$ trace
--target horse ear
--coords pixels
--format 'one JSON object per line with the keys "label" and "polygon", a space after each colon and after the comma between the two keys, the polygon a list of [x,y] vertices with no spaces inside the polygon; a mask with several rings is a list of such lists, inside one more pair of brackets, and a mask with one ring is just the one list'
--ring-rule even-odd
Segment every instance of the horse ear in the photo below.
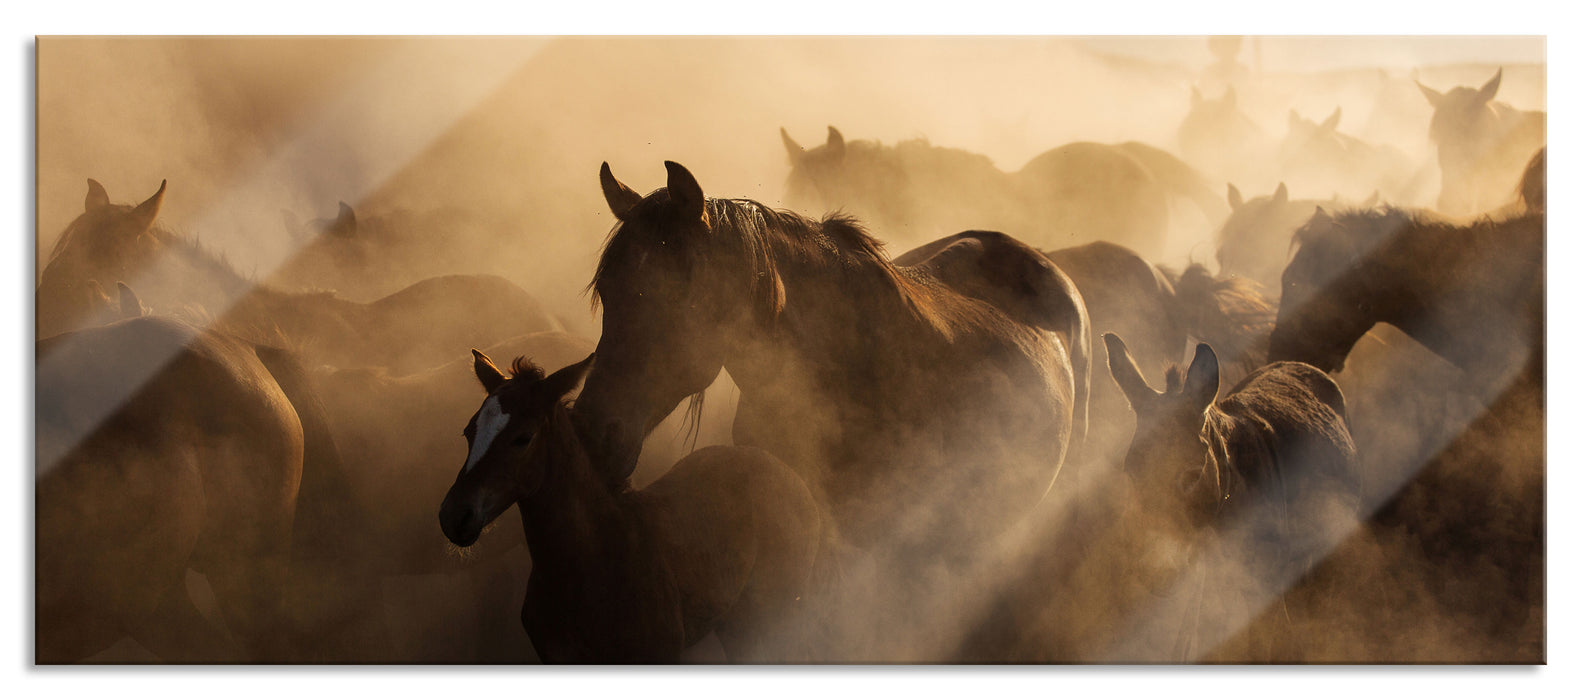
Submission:
{"label": "horse ear", "polygon": [[503,374],[492,362],[488,356],[476,349],[471,349],[474,357],[474,366],[475,374],[486,391],[491,394],[504,384],[507,380]]}
{"label": "horse ear", "polygon": [[107,192],[101,184],[95,180],[91,178],[87,180],[88,186],[88,190],[85,200],[85,213],[94,211],[96,209],[109,206],[110,204]]}
{"label": "horse ear", "polygon": [[117,281],[120,314],[123,319],[136,318],[144,316],[144,308],[140,300],[133,290],[123,282]]}
{"label": "horse ear", "polygon": [[1315,222],[1319,222],[1321,223],[1330,221],[1330,214],[1321,206],[1316,207],[1313,216],[1309,219],[1310,223]]}
{"label": "horse ear", "polygon": [[1443,94],[1424,85],[1419,81],[1414,78],[1414,82],[1430,104],[1437,109],[1442,100]]}
{"label": "horse ear", "polygon": [[667,184],[671,205],[684,217],[700,221],[707,225],[706,201],[701,187],[693,175],[683,166],[672,161],[664,161],[668,173]]}
{"label": "horse ear", "polygon": [[601,165],[600,174],[601,186],[607,203],[613,215],[619,220],[624,220],[631,210],[641,201],[642,197],[633,190],[617,180],[614,176],[607,161]]}
{"label": "horse ear", "polygon": [[1158,392],[1154,391],[1145,381],[1122,340],[1114,333],[1105,333],[1103,337],[1107,352],[1107,361],[1112,377],[1130,404],[1135,408],[1141,403],[1158,396]]}
{"label": "horse ear", "polygon": [[1372,209],[1377,205],[1381,195],[1377,189],[1371,193],[1369,197],[1365,199],[1361,206],[1365,209]]}
{"label": "horse ear", "polygon": [[329,232],[342,237],[353,237],[357,232],[357,221],[353,209],[343,201],[339,205],[337,217],[328,229]]}
{"label": "horse ear", "polygon": [[1479,102],[1487,102],[1493,99],[1499,89],[1502,78],[1503,69],[1501,66],[1492,78],[1479,89],[1477,95]]}
{"label": "horse ear", "polygon": [[1273,204],[1277,206],[1283,205],[1289,201],[1289,197],[1287,188],[1284,182],[1280,182],[1272,197]]}
{"label": "horse ear", "polygon": [[161,185],[157,192],[148,199],[138,205],[130,214],[141,230],[147,230],[153,223],[158,215],[166,189],[166,181],[162,180]]}
{"label": "horse ear", "polygon": [[1194,408],[1207,408],[1215,399],[1219,386],[1219,364],[1216,354],[1208,344],[1202,342],[1197,346],[1194,358],[1187,371],[1183,387],[1183,395],[1192,400]]}
{"label": "horse ear", "polygon": [[1227,200],[1232,210],[1240,208],[1244,203],[1243,197],[1238,188],[1233,183],[1227,183]]}
{"label": "horse ear", "polygon": [[1338,106],[1331,115],[1324,120],[1320,125],[1320,129],[1327,131],[1333,131],[1337,129],[1341,117],[1342,111]]}
{"label": "horse ear", "polygon": [[785,149],[786,148],[789,160],[792,165],[797,164],[805,153],[805,149],[792,138],[784,127],[781,127],[780,132]]}
{"label": "horse ear", "polygon": [[835,159],[839,160],[844,157],[845,149],[845,141],[842,135],[833,125],[828,127],[828,133],[826,147]]}
{"label": "horse ear", "polygon": [[583,381],[594,360],[595,355],[591,354],[581,361],[557,370],[541,381],[539,385],[539,390],[545,393],[541,395],[550,396],[557,401],[569,394]]}
{"label": "horse ear", "polygon": [[1294,108],[1288,111],[1288,121],[1289,127],[1293,130],[1301,125],[1303,120]]}

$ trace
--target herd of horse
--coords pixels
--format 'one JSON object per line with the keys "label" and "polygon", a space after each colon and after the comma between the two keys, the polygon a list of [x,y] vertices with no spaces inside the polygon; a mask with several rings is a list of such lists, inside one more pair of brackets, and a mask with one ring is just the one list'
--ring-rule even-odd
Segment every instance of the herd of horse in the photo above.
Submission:
{"label": "herd of horse", "polygon": [[[667,160],[664,185],[644,195],[601,166],[599,184],[614,222],[587,287],[603,318],[597,340],[574,334],[530,294],[502,277],[452,274],[387,288],[424,263],[367,231],[411,231],[398,223],[369,224],[344,203],[335,219],[286,224],[305,249],[266,285],[157,222],[166,185],[137,205],[117,204],[91,179],[82,212],[57,241],[37,285],[36,659],[43,664],[90,660],[127,636],[165,662],[386,662],[399,660],[389,589],[412,577],[448,575],[471,605],[461,628],[472,662],[661,663],[693,659],[709,644],[734,663],[1471,661],[1542,662],[1544,651],[1544,117],[1495,102],[1499,74],[1480,88],[1428,89],[1442,185],[1435,211],[1394,206],[1423,181],[1398,152],[1339,132],[1340,110],[1317,124],[1292,111],[1287,141],[1271,145],[1237,109],[1235,92],[1194,100],[1176,154],[1137,142],[1064,144],[1007,174],[985,157],[923,142],[848,141],[832,126],[823,145],[805,149],[781,129],[790,164],[786,210],[709,194],[689,169]],[[725,377],[739,390],[728,443],[657,457],[647,440],[678,407],[695,430],[708,391]],[[1185,219],[1217,227],[1217,268],[1168,269],[1150,261]],[[1250,200],[1232,183],[1222,198],[1210,181],[1264,183],[1258,167],[1289,175],[1304,193],[1332,187],[1335,199],[1293,199],[1285,182]],[[377,299],[365,303],[320,290],[340,280]],[[633,483],[642,459],[665,461],[657,481]],[[207,581],[212,607],[193,592],[192,573]]]}

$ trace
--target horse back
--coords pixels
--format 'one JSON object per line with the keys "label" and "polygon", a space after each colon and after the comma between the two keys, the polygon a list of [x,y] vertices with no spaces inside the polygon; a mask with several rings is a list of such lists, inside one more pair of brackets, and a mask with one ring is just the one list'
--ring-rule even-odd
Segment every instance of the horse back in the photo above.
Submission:
{"label": "horse back", "polygon": [[689,645],[698,642],[719,624],[729,625],[768,614],[807,595],[813,568],[823,538],[824,518],[807,485],[788,466],[762,449],[711,445],[682,458],[667,474],[637,494],[650,532],[680,592]]}

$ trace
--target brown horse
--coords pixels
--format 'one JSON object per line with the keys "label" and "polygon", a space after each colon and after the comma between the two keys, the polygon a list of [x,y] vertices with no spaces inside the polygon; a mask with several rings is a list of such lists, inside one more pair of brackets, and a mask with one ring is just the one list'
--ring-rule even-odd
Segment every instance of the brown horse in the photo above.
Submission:
{"label": "brown horse", "polygon": [[[1277,299],[1280,292],[1280,275],[1289,257],[1291,235],[1310,219],[1319,206],[1339,206],[1339,200],[1291,199],[1284,183],[1280,183],[1271,195],[1244,199],[1242,192],[1233,184],[1227,185],[1227,198],[1232,212],[1221,226],[1216,236],[1216,254],[1220,275],[1238,277],[1256,282],[1264,292]],[[1370,209],[1378,200],[1376,192],[1359,206]]]}
{"label": "brown horse", "polygon": [[448,361],[459,347],[481,346],[526,333],[561,328],[533,297],[504,279],[490,276],[454,276],[429,279],[367,305],[348,301],[327,293],[286,293],[256,284],[195,244],[155,225],[166,187],[138,206],[112,205],[102,186],[90,180],[84,211],[63,233],[43,271],[38,289],[37,330],[41,337],[75,328],[88,321],[94,305],[90,281],[127,280],[155,310],[164,313],[195,310],[216,320],[223,331],[270,344],[282,338],[310,358],[332,366],[351,367],[376,356],[396,371],[417,371]]}
{"label": "brown horse", "polygon": [[534,561],[520,618],[541,658],[548,663],[675,663],[686,648],[715,632],[733,662],[795,662],[802,639],[797,629],[825,531],[820,510],[805,485],[786,465],[760,449],[715,446],[688,455],[658,481],[637,492],[611,482],[590,460],[576,432],[564,398],[581,381],[594,357],[548,375],[519,357],[508,379],[484,354],[475,351],[475,374],[489,395],[464,429],[470,451],[439,512],[443,533],[458,546],[471,546],[485,526],[516,504]]}
{"label": "brown horse", "polygon": [[[1189,601],[1193,609],[1176,635],[1150,639],[1148,632],[1124,632],[1111,651],[1125,658],[1148,657],[1170,645],[1177,661],[1194,661],[1215,648],[1347,535],[1357,521],[1361,484],[1344,399],[1335,381],[1311,366],[1282,361],[1260,368],[1216,400],[1219,385],[1218,362],[1210,346],[1200,343],[1190,368],[1171,372],[1164,393],[1148,387],[1118,336],[1105,335],[1111,374],[1137,414],[1137,430],[1127,457],[1128,473],[1138,475],[1139,492],[1146,511],[1144,526],[1179,538],[1197,528],[1212,525],[1214,536],[1202,553],[1197,580],[1182,575],[1163,599]],[[1272,639],[1229,654],[1239,660],[1268,660]],[[1158,619],[1142,620],[1144,630],[1158,624]]]}
{"label": "brown horse", "polygon": [[285,228],[297,251],[271,274],[269,282],[284,289],[309,290],[333,290],[339,295],[358,301],[377,299],[434,276],[485,272],[509,275],[509,268],[490,252],[503,237],[470,212],[454,207],[418,210],[398,208],[363,217],[343,201],[333,219],[316,219],[304,224],[289,212],[283,212]]}
{"label": "brown horse", "polygon": [[787,184],[787,199],[795,208],[811,211],[845,210],[872,224],[894,242],[912,245],[958,230],[986,228],[1012,232],[1032,243],[1050,247],[1108,239],[1154,255],[1165,241],[1171,197],[1186,197],[1205,207],[1204,216],[1216,222],[1221,208],[1201,176],[1168,153],[1139,144],[1110,145],[1082,142],[1068,144],[1043,153],[1012,174],[999,170],[987,157],[961,150],[934,146],[918,139],[887,147],[871,141],[848,141],[832,126],[824,145],[805,150],[782,129],[782,137],[793,168]]}
{"label": "brown horse", "polygon": [[1287,134],[1278,149],[1277,162],[1283,178],[1299,191],[1335,192],[1337,197],[1359,199],[1382,192],[1391,202],[1416,201],[1423,198],[1419,190],[1427,189],[1420,184],[1430,173],[1421,175],[1404,152],[1389,146],[1368,143],[1337,130],[1342,112],[1338,107],[1322,122],[1313,122],[1291,109]]}
{"label": "brown horse", "polygon": [[1547,181],[1546,154],[1546,148],[1541,148],[1533,156],[1524,172],[1519,188],[1519,194],[1523,207],[1529,212],[1541,214],[1546,211],[1546,185]]}
{"label": "brown horse", "polygon": [[[337,456],[310,398],[299,393],[300,377],[287,355],[167,319],[132,318],[39,341],[37,374],[38,470],[36,485],[36,659],[43,663],[68,662],[90,656],[127,634],[166,661],[280,661],[294,658],[286,596],[293,554],[304,553],[293,541],[294,520],[301,542],[334,537],[311,514],[298,514],[299,485],[335,469]],[[207,576],[239,649],[197,611],[187,593],[184,576],[189,567]]]}
{"label": "brown horse", "polygon": [[1499,89],[1503,72],[1502,68],[1480,88],[1460,86],[1443,93],[1418,83],[1419,89],[1435,110],[1429,128],[1430,139],[1437,145],[1443,186],[1435,209],[1448,214],[1476,214],[1491,210],[1505,203],[1509,196],[1509,183],[1516,180],[1532,154],[1546,144],[1546,114],[1541,111],[1522,111],[1493,100]]}
{"label": "brown horse", "polygon": [[1284,287],[1276,327],[1270,339],[1270,359],[1303,361],[1330,372],[1341,369],[1353,344],[1377,322],[1393,325],[1467,373],[1470,392],[1486,399],[1498,394],[1535,354],[1541,356],[1544,330],[1544,217],[1536,215],[1458,225],[1396,208],[1344,212],[1332,216],[1321,209],[1294,236],[1298,249],[1282,276]]}
{"label": "brown horse", "polygon": [[1086,412],[1088,324],[1082,300],[1072,283],[1038,252],[1001,233],[959,233],[887,262],[878,243],[848,218],[811,220],[745,200],[706,199],[691,173],[669,162],[669,186],[643,198],[601,170],[606,198],[618,221],[591,285],[604,305],[603,333],[576,413],[602,470],[615,482],[629,474],[643,436],[682,399],[707,387],[724,367],[742,390],[734,430],[737,444],[762,447],[796,468],[826,503],[846,534],[859,544],[915,548],[946,558],[961,557],[1028,511],[1050,488],[1061,464],[1080,444]]}

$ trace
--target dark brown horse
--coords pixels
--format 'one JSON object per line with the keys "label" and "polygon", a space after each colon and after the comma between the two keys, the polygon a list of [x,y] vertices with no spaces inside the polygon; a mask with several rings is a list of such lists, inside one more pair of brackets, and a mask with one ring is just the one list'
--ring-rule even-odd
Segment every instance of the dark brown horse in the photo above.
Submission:
{"label": "dark brown horse", "polygon": [[1071,143],[1042,153],[1013,174],[1000,170],[985,156],[913,140],[886,147],[874,141],[848,141],[832,126],[825,144],[806,150],[781,130],[792,168],[787,187],[787,201],[803,212],[844,210],[872,224],[892,242],[913,245],[964,229],[985,228],[1010,232],[1038,246],[1054,247],[1107,239],[1155,255],[1165,240],[1173,196],[1195,201],[1211,222],[1217,222],[1222,210],[1202,176],[1166,152],[1140,144]]}
{"label": "dark brown horse", "polygon": [[[300,371],[286,354],[165,319],[136,317],[38,341],[37,399],[38,443],[36,566],[37,661],[47,664],[88,657],[128,634],[165,661],[284,661],[302,658],[293,642],[287,594],[293,556],[334,537],[321,514],[300,512],[299,491],[324,495],[311,481],[332,477],[339,460],[311,396],[303,394]],[[239,648],[200,614],[188,595],[184,578],[189,567],[205,575]]]}
{"label": "dark brown horse", "polygon": [[846,535],[861,545],[916,548],[942,556],[962,556],[1024,514],[1048,492],[1061,464],[1080,445],[1087,405],[1087,317],[1076,287],[1040,253],[1001,233],[959,233],[888,262],[874,239],[845,217],[815,221],[745,200],[707,199],[690,172],[669,162],[669,186],[643,197],[601,171],[606,200],[620,222],[607,244],[592,286],[605,307],[603,333],[576,413],[595,453],[597,466],[614,482],[627,476],[646,433],[683,399],[707,387],[724,367],[742,390],[734,431],[737,444],[762,447],[797,469],[826,503]]}
{"label": "dark brown horse", "polygon": [[809,490],[788,467],[761,449],[715,446],[688,455],[658,481],[639,491],[613,484],[590,460],[576,432],[565,399],[587,373],[592,357],[547,376],[535,365],[518,358],[508,379],[484,354],[475,351],[475,373],[489,395],[464,429],[470,451],[439,512],[443,533],[458,546],[471,546],[486,525],[516,504],[534,562],[520,618],[541,658],[548,663],[670,663],[679,661],[683,650],[715,632],[733,662],[798,661],[804,639],[798,627],[808,605],[814,565],[825,537],[824,519]]}
{"label": "dark brown horse", "polygon": [[559,329],[559,323],[531,296],[505,279],[489,276],[454,276],[429,279],[367,305],[348,301],[327,293],[287,293],[256,284],[196,244],[154,225],[166,188],[136,206],[111,204],[103,188],[91,180],[84,212],[64,231],[43,271],[38,289],[37,330],[41,338],[89,323],[94,301],[90,281],[126,280],[159,313],[189,312],[212,319],[226,332],[267,343],[285,341],[317,362],[340,367],[355,366],[374,356],[396,371],[417,371],[448,361],[460,347],[481,346],[530,332]]}
{"label": "dark brown horse", "polygon": [[1502,69],[1480,88],[1459,86],[1443,93],[1418,83],[1419,89],[1435,110],[1429,126],[1430,139],[1437,145],[1442,185],[1436,209],[1447,214],[1477,214],[1492,210],[1506,202],[1509,197],[1509,183],[1517,180],[1529,157],[1546,143],[1546,114],[1541,111],[1522,111],[1493,100],[1500,88]]}
{"label": "dark brown horse", "polygon": [[[1197,527],[1212,526],[1213,537],[1197,556],[1203,568],[1194,575],[1181,575],[1163,598],[1188,602],[1187,621],[1171,635],[1150,639],[1150,633],[1121,627],[1110,653],[1133,659],[1171,648],[1176,661],[1194,661],[1216,648],[1347,535],[1357,522],[1361,483],[1344,399],[1335,381],[1311,366],[1281,361],[1257,370],[1216,400],[1219,385],[1218,362],[1210,347],[1201,343],[1189,369],[1172,371],[1162,394],[1147,386],[1118,336],[1105,335],[1112,375],[1137,414],[1137,430],[1126,459],[1129,473],[1136,476],[1146,520],[1139,525],[1192,542],[1202,537],[1187,534]],[[1244,650],[1220,653],[1239,660],[1268,660],[1273,641],[1265,639]],[[1144,610],[1141,630],[1158,629],[1157,610]]]}
{"label": "dark brown horse", "polygon": [[1491,399],[1537,354],[1542,352],[1544,325],[1544,216],[1531,215],[1505,220],[1482,220],[1465,226],[1436,220],[1426,215],[1390,208],[1368,211],[1345,211],[1332,216],[1321,209],[1296,234],[1297,251],[1285,271],[1278,321],[1270,341],[1270,359],[1304,361],[1330,373],[1341,368],[1354,343],[1378,322],[1393,325],[1467,373],[1472,394]]}

